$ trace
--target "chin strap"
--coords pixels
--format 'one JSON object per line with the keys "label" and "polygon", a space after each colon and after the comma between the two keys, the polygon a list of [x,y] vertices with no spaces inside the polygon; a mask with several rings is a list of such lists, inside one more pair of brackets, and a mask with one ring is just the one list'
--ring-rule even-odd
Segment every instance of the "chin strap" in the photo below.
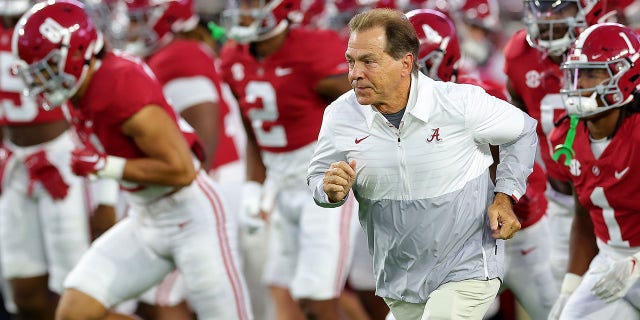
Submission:
{"label": "chin strap", "polygon": [[564,155],[565,157],[564,163],[566,166],[570,166],[572,158],[576,157],[575,156],[575,152],[572,148],[573,143],[575,138],[576,130],[579,120],[578,116],[574,115],[570,115],[570,126],[564,143],[555,147],[552,157],[554,161],[558,162],[559,158]]}
{"label": "chin strap", "polygon": [[211,21],[207,23],[207,26],[213,39],[217,41],[224,42],[225,39],[226,41],[226,33],[224,28],[218,25],[215,22]]}

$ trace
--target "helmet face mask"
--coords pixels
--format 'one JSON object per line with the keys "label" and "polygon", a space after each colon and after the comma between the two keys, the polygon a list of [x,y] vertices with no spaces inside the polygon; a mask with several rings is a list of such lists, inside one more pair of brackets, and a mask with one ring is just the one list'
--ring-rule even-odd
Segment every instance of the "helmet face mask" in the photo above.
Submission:
{"label": "helmet face mask", "polygon": [[[622,101],[623,96],[618,87],[618,82],[620,78],[620,74],[614,74],[607,63],[596,64],[597,63],[565,65],[563,68],[565,82],[565,86],[561,91],[564,104],[569,114],[577,115],[580,117],[586,117],[600,113],[619,106]],[[623,72],[629,70],[629,64],[624,60],[616,61],[621,65],[627,65],[619,71]],[[593,83],[589,85],[584,85],[585,81]],[[580,81],[580,79],[588,79]]]}
{"label": "helmet face mask", "polygon": [[576,38],[580,29],[587,26],[584,16],[584,9],[580,0],[545,1],[541,0],[525,0],[523,21],[525,24],[527,32],[527,40],[531,46],[551,56],[559,56],[565,53]]}
{"label": "helmet face mask", "polygon": [[581,117],[587,117],[601,113],[611,109],[623,106],[630,102],[640,86],[640,51],[640,40],[637,34],[622,25],[606,23],[589,27],[578,39],[568,55],[567,60],[560,66],[564,73],[565,84],[560,92],[566,109],[569,114]]}
{"label": "helmet face mask", "polygon": [[193,0],[88,0],[96,4],[88,5],[89,11],[98,22],[99,28],[105,32],[108,42],[113,48],[120,49],[137,56],[145,57],[172,40],[175,33],[189,31],[197,26],[198,20]]}
{"label": "helmet face mask", "polygon": [[72,75],[64,73],[64,61],[60,50],[53,50],[43,59],[30,65],[20,62],[13,67],[13,72],[21,77],[25,85],[25,94],[32,97],[36,98],[44,109],[49,110],[61,105],[75,93],[75,86],[77,79]]}
{"label": "helmet face mask", "polygon": [[149,55],[156,49],[159,39],[158,35],[153,28],[158,22],[167,6],[166,4],[153,7],[133,8],[129,8],[126,18],[121,18],[124,23],[120,41],[124,45],[120,48],[133,55],[144,57]]}
{"label": "helmet face mask", "polygon": [[240,43],[247,43],[255,41],[259,38],[260,33],[265,33],[261,30],[262,21],[267,18],[265,16],[265,11],[261,9],[265,4],[259,4],[257,5],[244,3],[246,4],[240,4],[240,7],[235,7],[229,8],[223,12],[222,21],[223,26],[225,26],[230,37]]}
{"label": "helmet face mask", "polygon": [[288,27],[290,23],[297,23],[302,21],[303,15],[300,5],[302,1],[298,0],[240,0],[240,4],[234,1],[230,1],[228,8],[223,12],[222,21],[223,26],[228,30],[228,36],[238,42],[243,44],[265,40],[283,32]]}
{"label": "helmet face mask", "polygon": [[434,50],[422,58],[420,58],[418,62],[418,66],[420,67],[420,71],[431,78],[435,80],[442,80],[438,75],[438,71],[441,64],[443,60],[444,55],[441,50]]}

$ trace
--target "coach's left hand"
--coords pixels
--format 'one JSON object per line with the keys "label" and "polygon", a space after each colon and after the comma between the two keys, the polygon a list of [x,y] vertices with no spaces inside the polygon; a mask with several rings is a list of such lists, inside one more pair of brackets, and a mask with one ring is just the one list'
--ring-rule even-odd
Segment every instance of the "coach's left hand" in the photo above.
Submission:
{"label": "coach's left hand", "polygon": [[488,215],[491,229],[493,232],[493,237],[497,239],[509,239],[513,237],[517,231],[521,229],[521,225],[516,216],[513,210],[513,205],[510,196],[500,192],[497,192],[493,202],[488,209]]}

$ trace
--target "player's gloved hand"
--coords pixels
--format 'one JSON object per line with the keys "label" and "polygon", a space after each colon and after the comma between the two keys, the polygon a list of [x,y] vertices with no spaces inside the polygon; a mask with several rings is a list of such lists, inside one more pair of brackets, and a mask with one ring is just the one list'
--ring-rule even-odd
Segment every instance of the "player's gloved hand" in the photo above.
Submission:
{"label": "player's gloved hand", "polygon": [[86,177],[91,175],[95,175],[102,178],[108,178],[121,179],[123,174],[126,161],[126,159],[112,156],[108,156],[105,154],[89,148],[85,148],[83,149],[76,149],[72,151],[71,158],[71,168],[75,175]]}
{"label": "player's gloved hand", "polygon": [[71,166],[72,170],[76,175],[85,177],[90,175],[95,174],[100,170],[104,169],[106,162],[106,155],[97,152],[89,149],[75,149],[72,151]]}
{"label": "player's gloved hand", "polygon": [[29,180],[28,193],[31,194],[33,190],[33,187],[37,181],[42,185],[52,198],[56,200],[64,199],[68,193],[69,185],[64,180],[57,168],[52,164],[49,161],[44,150],[40,150],[26,157],[24,163],[29,175]]}
{"label": "player's gloved hand", "polygon": [[592,293],[599,298],[608,302],[611,302],[624,297],[629,290],[636,282],[640,277],[640,252],[624,259],[616,261],[607,265],[600,266],[593,271],[594,274],[601,274],[600,278],[591,289]]}
{"label": "player's gloved hand", "polygon": [[260,215],[260,209],[263,190],[262,184],[254,181],[246,181],[243,186],[242,195],[241,210],[239,219],[241,225],[248,229],[251,234],[256,231],[265,226],[265,222]]}
{"label": "player's gloved hand", "polygon": [[578,275],[570,273],[565,274],[561,288],[561,291],[559,296],[552,308],[549,314],[548,320],[555,320],[559,319],[562,312],[568,300],[571,295],[579,285],[582,280],[582,277]]}

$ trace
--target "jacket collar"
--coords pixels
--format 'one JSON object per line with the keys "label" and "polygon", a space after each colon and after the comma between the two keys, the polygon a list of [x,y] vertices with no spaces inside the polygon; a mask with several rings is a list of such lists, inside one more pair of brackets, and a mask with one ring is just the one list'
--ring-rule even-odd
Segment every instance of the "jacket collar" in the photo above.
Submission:
{"label": "jacket collar", "polygon": [[419,72],[416,81],[416,86],[411,88],[410,102],[413,95],[414,99],[413,104],[410,104],[407,108],[407,113],[409,113],[416,118],[426,123],[429,119],[430,114],[434,109],[436,97],[434,93],[434,80]]}
{"label": "jacket collar", "polygon": [[[418,71],[418,77],[412,73],[410,91],[405,113],[409,113],[424,122],[427,122],[428,118],[428,111],[432,109],[434,98],[432,95],[433,89],[432,80]],[[363,106],[367,124],[370,130],[372,127],[376,114],[382,115],[375,107],[371,105]],[[420,98],[420,104],[417,103],[419,96]]]}

